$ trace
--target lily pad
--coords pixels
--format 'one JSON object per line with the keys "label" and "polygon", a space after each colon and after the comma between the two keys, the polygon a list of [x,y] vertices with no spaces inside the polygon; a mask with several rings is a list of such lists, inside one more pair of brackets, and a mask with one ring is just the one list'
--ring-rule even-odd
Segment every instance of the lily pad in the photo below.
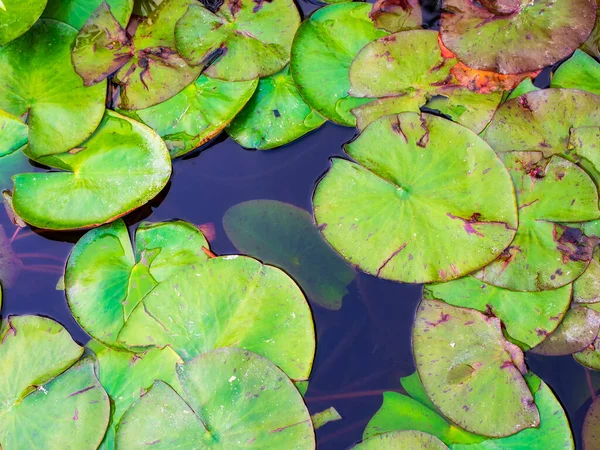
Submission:
{"label": "lily pad", "polygon": [[586,270],[573,284],[573,303],[595,303],[600,302],[600,265],[595,256],[595,258],[591,260]]}
{"label": "lily pad", "polygon": [[71,48],[77,34],[76,30],[68,25],[49,19],[44,19],[37,22],[25,35],[0,48],[0,109],[19,118],[29,126],[29,146],[26,152],[29,157],[36,159],[45,155],[62,153],[75,147],[89,137],[99,125],[103,117],[106,86],[104,82],[92,87],[85,87],[81,79],[75,72],[71,63]]}
{"label": "lily pad", "polygon": [[297,32],[292,47],[290,70],[301,95],[310,106],[327,119],[344,126],[354,126],[357,120],[351,113],[352,109],[371,100],[352,97],[348,92],[350,88],[349,70],[354,58],[365,45],[372,41],[388,34],[386,31],[377,29],[369,17],[371,6],[365,3],[352,2],[326,6],[318,10],[302,23]]}
{"label": "lily pad", "polygon": [[595,400],[594,400],[587,412],[584,420],[582,436],[583,438],[583,446],[584,450],[598,450],[600,443],[600,398]]}
{"label": "lily pad", "polygon": [[128,23],[133,10],[134,0],[49,0],[42,17],[51,18],[66,23],[79,30],[80,30],[92,15],[102,4],[108,4],[112,13],[118,22],[122,27],[126,27]]}
{"label": "lily pad", "polygon": [[323,411],[313,414],[311,417],[314,429],[316,430],[324,426],[329,423],[337,421],[342,420],[342,417],[334,407],[331,407]]}
{"label": "lily pad", "polygon": [[544,68],[568,56],[587,39],[594,26],[596,14],[595,0],[543,0],[533,1],[511,0],[485,0],[480,3],[469,0],[445,0],[440,29],[443,42],[461,61],[472,68],[497,72],[504,74],[515,74]]}
{"label": "lily pad", "polygon": [[301,20],[298,10],[293,0],[270,1],[226,0],[216,3],[220,6],[213,12],[199,2],[194,2],[186,13],[179,21],[175,29],[175,38],[178,51],[191,65],[205,67],[205,74],[211,77],[229,81],[237,81],[250,80],[275,74],[284,68],[290,60],[290,51],[293,39]]}
{"label": "lily pad", "polygon": [[5,232],[4,227],[0,224],[0,285],[6,288],[12,287],[16,281],[22,269],[23,264],[12,248],[11,242]]}
{"label": "lily pad", "polygon": [[29,30],[42,14],[46,5],[47,0],[28,0],[26,3],[21,0],[2,0],[0,10],[0,46],[4,45],[17,38]]}
{"label": "lily pad", "polygon": [[324,237],[344,258],[364,271],[382,278],[414,283],[445,281],[460,277],[488,264],[513,240],[517,224],[517,214],[512,183],[504,166],[485,142],[468,129],[439,117],[426,114],[403,113],[397,116],[388,116],[374,122],[354,141],[346,145],[346,151],[358,164],[343,159],[334,159],[330,170],[317,186],[313,200],[315,219]]}
{"label": "lily pad", "polygon": [[[1,110],[0,111],[0,158],[4,157],[18,150],[27,144],[28,140],[28,126],[16,117]],[[2,159],[0,159],[0,164],[2,164]]]}
{"label": "lily pad", "polygon": [[554,74],[551,80],[550,87],[555,88],[567,88],[583,90],[596,94],[600,94],[600,64],[593,58],[580,50],[576,50],[573,56],[563,63]]}
{"label": "lily pad", "polygon": [[281,72],[260,80],[257,90],[246,106],[227,128],[227,133],[243,147],[262,150],[272,149],[284,145],[297,139],[324,124],[326,120],[312,109],[302,98],[291,76],[288,65]]}
{"label": "lily pad", "polygon": [[159,381],[126,412],[118,426],[117,448],[137,449],[146,448],[150,445],[155,449],[192,448],[210,448],[231,450],[252,448],[267,449],[293,448],[299,450],[315,448],[314,431],[309,413],[299,392],[283,372],[268,360],[250,352],[234,348],[227,348],[210,351],[177,368],[177,374],[185,393],[183,399],[165,383]]}
{"label": "lily pad", "polygon": [[514,240],[496,260],[473,276],[487,283],[517,291],[538,291],[556,288],[571,283],[585,271],[592,257],[597,240],[586,236],[575,226],[567,226],[562,223],[592,220],[599,217],[597,189],[592,180],[580,167],[558,156],[544,159],[541,152],[512,152],[501,154],[515,185],[519,210],[519,226]]}
{"label": "lily pad", "polygon": [[503,323],[510,338],[525,351],[539,344],[556,330],[566,314],[570,304],[572,289],[570,285],[554,290],[538,292],[516,292],[486,284],[472,277],[465,277],[446,283],[425,286],[424,298],[441,300],[454,306],[472,308],[491,316],[498,317]]}
{"label": "lily pad", "polygon": [[0,379],[0,413],[2,417],[0,424],[0,445],[7,450],[16,449],[39,450],[51,448],[96,448],[101,441],[108,423],[110,408],[109,400],[94,373],[93,363],[87,358],[69,369],[82,354],[83,349],[75,343],[63,327],[50,319],[34,316],[13,316],[4,319],[0,327],[0,356],[3,366],[3,375]]}
{"label": "lily pad", "polygon": [[135,251],[132,251],[132,246],[126,226],[121,219],[113,223],[88,232],[74,247],[67,263],[65,276],[66,294],[70,309],[78,322],[92,337],[106,345],[119,348],[118,335],[138,303],[159,283],[178,273],[185,267],[203,262],[208,257],[201,248],[210,246],[201,232],[191,224],[181,221],[141,224],[135,235]]}
{"label": "lily pad", "polygon": [[438,438],[419,431],[396,431],[372,436],[351,448],[361,450],[383,450],[410,449],[448,450],[448,447],[441,442]]}
{"label": "lily pad", "polygon": [[148,108],[135,111],[119,110],[124,114],[144,123],[154,129],[166,143],[172,158],[182,156],[204,144],[217,135],[231,122],[249,100],[255,91],[258,84],[258,80],[230,82],[210,78],[205,75],[200,75],[197,80],[182,91],[170,99]]}
{"label": "lily pad", "polygon": [[[586,348],[580,351],[573,354],[574,359],[581,364],[586,367],[593,370],[600,371],[600,333],[593,340]],[[600,309],[597,304],[589,304],[588,308],[600,314]]]}
{"label": "lily pad", "polygon": [[403,31],[421,28],[423,24],[422,11],[420,4],[418,0],[377,0],[373,5],[372,9],[369,15],[377,27],[393,33]]}
{"label": "lily pad", "polygon": [[413,331],[413,348],[416,366],[423,385],[431,400],[443,415],[467,431],[491,437],[507,437],[524,429],[540,426],[540,416],[532,395],[523,376],[527,371],[523,354],[520,348],[504,339],[500,319],[493,317],[488,317],[475,310],[455,307],[436,300],[423,300],[418,308]]}
{"label": "lily pad", "polygon": [[[15,151],[4,156],[0,157],[0,192],[8,189],[12,187],[12,182],[11,177],[18,173],[30,171],[32,168],[28,159],[22,151]],[[0,205],[4,202],[3,197],[0,195]],[[2,134],[0,140],[7,135]],[[27,141],[27,137],[25,135],[25,142]]]}
{"label": "lily pad", "polygon": [[340,256],[329,247],[315,227],[312,218],[308,212],[289,204],[271,200],[254,200],[235,205],[226,212],[223,218],[223,225],[228,237],[240,252],[253,255],[265,263],[281,267],[295,279],[305,292],[309,300],[327,309],[336,310],[342,308],[342,299],[347,293],[347,286],[355,279],[355,273]]}
{"label": "lily pad", "polygon": [[24,221],[36,227],[57,230],[86,228],[109,222],[146,203],[153,198],[166,186],[171,174],[171,164],[166,145],[150,128],[108,110],[97,131],[80,147],[65,153],[41,158],[40,162],[50,167],[63,170],[61,172],[27,173],[14,176],[13,209]]}
{"label": "lily pad", "polygon": [[526,78],[507,96],[506,101],[519,97],[530,92],[540,91],[540,89],[535,86],[531,78]]}
{"label": "lily pad", "polygon": [[600,58],[600,0],[596,0],[597,7],[596,18],[596,22],[594,27],[590,35],[584,43],[582,44],[581,49],[590,55],[598,59]]}

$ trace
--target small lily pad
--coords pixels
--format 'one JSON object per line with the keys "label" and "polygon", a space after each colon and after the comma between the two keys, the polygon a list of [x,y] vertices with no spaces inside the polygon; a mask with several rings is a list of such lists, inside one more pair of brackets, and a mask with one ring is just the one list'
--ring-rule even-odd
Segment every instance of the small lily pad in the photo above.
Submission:
{"label": "small lily pad", "polygon": [[146,126],[108,110],[97,131],[79,147],[65,153],[39,158],[40,162],[50,167],[63,170],[59,172],[25,173],[14,176],[13,208],[18,216],[31,225],[41,228],[58,230],[87,228],[111,221],[150,201],[166,186],[171,174],[171,163],[166,146],[159,136]]}
{"label": "small lily pad", "polygon": [[49,0],[42,17],[51,18],[66,23],[79,30],[80,30],[96,10],[104,3],[108,4],[112,13],[118,22],[122,27],[126,27],[129,21],[134,5],[134,0]]}
{"label": "small lily pad", "polygon": [[377,27],[393,33],[403,31],[421,28],[423,24],[422,11],[420,4],[418,0],[377,0],[373,5],[372,9],[369,15]]}
{"label": "small lily pad", "polygon": [[409,449],[420,449],[443,450],[448,450],[448,448],[444,443],[434,436],[418,431],[396,431],[372,436],[351,448],[358,450],[386,450]]}
{"label": "small lily pad", "polygon": [[279,147],[295,140],[324,124],[326,120],[312,109],[301,97],[289,71],[288,65],[282,71],[274,75],[261,79],[254,95],[240,113],[227,128],[227,133],[242,146],[246,148],[265,150]]}
{"label": "small lily pad", "polygon": [[21,0],[2,0],[0,11],[0,46],[4,45],[17,38],[29,30],[42,14],[46,6],[47,0],[28,0],[24,2]]}
{"label": "small lily pad", "polygon": [[16,281],[22,269],[23,264],[14,251],[10,241],[5,232],[4,227],[0,224],[0,285],[6,288],[12,287]]}
{"label": "small lily pad", "polygon": [[186,13],[179,21],[175,29],[175,38],[178,51],[191,65],[205,67],[204,73],[211,77],[229,81],[237,81],[250,80],[275,74],[284,68],[289,62],[292,41],[300,22],[300,15],[293,0],[280,0],[276,1],[260,0],[253,1],[243,0],[226,0],[218,3],[218,9],[212,11],[199,2],[194,2]]}
{"label": "small lily pad", "polygon": [[388,34],[385,30],[378,30],[368,16],[372,5],[358,2],[350,2],[326,6],[318,10],[302,23],[297,32],[293,42],[290,67],[292,75],[300,93],[308,104],[327,119],[344,126],[354,126],[357,120],[351,113],[352,109],[371,100],[352,97],[348,92],[350,88],[349,69],[354,58],[365,45],[372,41]]}
{"label": "small lily pad", "polygon": [[576,50],[573,56],[563,63],[557,70],[552,77],[550,87],[555,88],[567,88],[583,90],[596,94],[600,94],[600,64],[593,58],[580,50]]}
{"label": "small lily pad", "polygon": [[583,440],[583,450],[598,450],[600,441],[600,398],[596,398],[590,406],[586,414],[584,421],[582,434]]}
{"label": "small lily pad", "polygon": [[500,319],[493,317],[488,317],[475,310],[455,307],[436,300],[423,300],[418,308],[413,331],[413,348],[416,366],[422,383],[430,398],[442,414],[467,431],[491,437],[507,437],[524,429],[540,426],[540,417],[532,395],[523,376],[527,371],[523,354],[519,347],[506,341],[502,333]]}
{"label": "small lily pad", "polygon": [[177,375],[185,393],[183,398],[165,383],[159,381],[126,412],[119,424],[116,443],[118,448],[136,449],[147,448],[150,444],[153,449],[194,448],[211,448],[228,450],[254,448],[259,449],[279,449],[292,447],[299,450],[316,448],[311,418],[300,394],[284,373],[268,360],[250,352],[234,348],[227,348],[210,351],[177,368]]}
{"label": "small lily pad", "polygon": [[460,277],[488,264],[512,241],[516,230],[517,216],[513,187],[505,167],[483,140],[466,128],[439,117],[426,114],[403,113],[397,116],[387,116],[371,123],[357,139],[346,145],[346,151],[357,163],[335,158],[330,170],[317,186],[313,200],[315,219],[324,237],[344,258],[364,271],[383,278],[414,283],[445,281]]}
{"label": "small lily pad", "polygon": [[314,429],[316,430],[328,424],[329,423],[337,421],[342,420],[342,417],[334,407],[331,407],[323,411],[313,414],[311,417]]}

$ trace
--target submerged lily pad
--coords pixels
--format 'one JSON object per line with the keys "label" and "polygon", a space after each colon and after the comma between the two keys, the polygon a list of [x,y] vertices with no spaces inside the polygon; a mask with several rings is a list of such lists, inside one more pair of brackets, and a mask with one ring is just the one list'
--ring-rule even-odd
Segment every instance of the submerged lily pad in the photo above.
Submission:
{"label": "submerged lily pad", "polygon": [[13,286],[17,279],[21,271],[23,264],[12,248],[11,242],[5,232],[4,227],[0,224],[0,285],[5,288],[9,288]]}
{"label": "submerged lily pad", "polygon": [[77,29],[81,29],[91,16],[102,4],[107,4],[118,22],[122,27],[126,27],[133,10],[134,0],[49,0],[42,17],[51,18],[66,23]]}
{"label": "submerged lily pad", "polygon": [[413,449],[448,450],[448,447],[441,442],[438,438],[419,431],[396,431],[372,436],[351,448],[361,450],[384,450]]}
{"label": "submerged lily pad", "polygon": [[474,275],[485,283],[518,291],[538,291],[560,287],[572,282],[585,271],[592,257],[598,239],[586,237],[578,227],[564,225],[565,222],[576,222],[597,219],[600,215],[598,208],[598,191],[593,181],[580,167],[558,156],[544,159],[541,152],[510,152],[501,154],[515,185],[519,210],[519,226],[514,240],[496,260]]}
{"label": "submerged lily pad", "polygon": [[580,50],[576,50],[573,56],[563,63],[554,74],[551,80],[550,87],[555,88],[567,88],[583,90],[596,94],[600,94],[600,64],[593,58]]}
{"label": "submerged lily pad", "polygon": [[502,333],[500,319],[493,317],[487,317],[476,310],[455,307],[436,300],[422,300],[417,312],[413,334],[413,348],[416,366],[423,385],[431,400],[442,414],[467,431],[491,437],[507,437],[527,428],[540,426],[540,416],[532,395],[523,376],[527,371],[523,354],[519,347],[506,341]]}
{"label": "submerged lily pad", "polygon": [[46,6],[47,0],[28,0],[24,2],[21,0],[2,0],[0,10],[0,46],[4,45],[17,38],[29,30],[42,14]]}
{"label": "submerged lily pad", "polygon": [[583,450],[598,450],[600,442],[600,398],[596,398],[590,406],[586,414],[584,421],[582,434],[583,440]]}
{"label": "submerged lily pad", "polygon": [[49,19],[44,19],[37,22],[26,34],[4,46],[0,46],[0,109],[19,118],[29,126],[29,146],[26,152],[33,160],[45,155],[62,153],[78,145],[90,136],[101,122],[104,111],[106,85],[102,83],[92,87],[85,87],[81,79],[75,72],[71,63],[71,47],[78,32],[68,25]]}
{"label": "submerged lily pad", "polygon": [[329,120],[344,126],[354,126],[357,120],[351,113],[352,109],[371,100],[352,97],[348,92],[350,88],[349,70],[353,59],[366,44],[388,34],[386,31],[377,29],[369,17],[371,6],[365,3],[352,2],[327,6],[318,10],[301,24],[294,39],[290,69],[299,91],[305,101],[319,113]]}
{"label": "submerged lily pad", "polygon": [[240,113],[227,128],[227,133],[243,147],[262,150],[270,149],[284,145],[297,139],[324,124],[326,120],[313,110],[301,97],[289,71],[288,65],[281,72],[266,78],[261,79],[254,95]]}
{"label": "submerged lily pad", "polygon": [[24,221],[36,227],[57,230],[87,228],[111,221],[144,204],[153,198],[166,186],[171,174],[171,164],[166,146],[154,132],[146,126],[108,110],[97,131],[80,147],[64,153],[40,158],[40,162],[50,167],[62,170],[61,172],[25,173],[14,176],[13,209]]}
{"label": "submerged lily pad", "polygon": [[596,14],[595,0],[539,0],[533,1],[511,0],[485,0],[480,3],[469,0],[445,0],[441,20],[441,34],[444,44],[463,62],[470,67],[477,69],[488,70],[505,74],[515,74],[540,69],[550,65],[568,56],[587,39],[594,26]]}
{"label": "submerged lily pad", "polygon": [[393,33],[408,30],[421,28],[423,22],[421,5],[418,0],[377,0],[373,5],[372,9],[369,15],[377,27]]}
{"label": "submerged lily pad", "polygon": [[276,74],[289,63],[292,41],[300,22],[300,15],[293,0],[270,1],[266,0],[226,0],[217,3],[219,8],[213,12],[199,2],[194,2],[186,13],[179,21],[175,29],[175,38],[178,51],[191,65],[205,67],[204,73],[211,77],[231,81],[249,80]]}
{"label": "submerged lily pad", "polygon": [[108,424],[110,409],[109,399],[95,376],[92,361],[85,359],[71,368],[84,350],[73,341],[67,331],[60,325],[52,320],[36,316],[13,316],[4,319],[0,326],[0,356],[3,366],[3,374],[0,378],[0,413],[2,417],[0,424],[0,445],[6,450],[15,449],[39,450],[51,448],[98,448]]}
{"label": "submerged lily pad", "polygon": [[211,448],[228,450],[253,448],[258,449],[272,449],[291,448],[302,450],[315,448],[314,431],[309,413],[299,392],[283,372],[268,360],[250,352],[234,348],[214,350],[199,356],[193,360],[177,367],[177,375],[185,393],[183,398],[165,383],[159,381],[126,412],[119,424],[116,443],[118,448],[136,449],[147,448],[150,444],[153,449],[194,448]]}
{"label": "submerged lily pad", "polygon": [[354,141],[346,145],[346,151],[358,164],[342,159],[334,159],[330,170],[317,186],[313,200],[316,222],[325,238],[342,256],[365,272],[384,278],[413,283],[444,281],[457,278],[484,266],[495,258],[513,239],[517,224],[517,214],[513,189],[509,174],[489,146],[470,130],[440,117],[426,114],[403,113],[397,116],[388,116],[374,122]]}
{"label": "submerged lily pad", "polygon": [[446,283],[425,286],[424,299],[438,299],[455,306],[464,307],[475,309],[488,315],[498,317],[506,327],[506,331],[512,340],[526,350],[536,346],[557,329],[569,307],[572,290],[570,285],[554,290],[538,292],[516,292],[486,284],[472,277],[463,278]]}
{"label": "submerged lily pad", "polygon": [[328,309],[336,310],[342,308],[342,299],[348,292],[346,287],[355,277],[355,273],[342,258],[329,247],[315,227],[312,218],[308,212],[289,204],[271,200],[254,200],[235,205],[226,212],[223,218],[223,225],[228,237],[240,252],[253,255],[265,263],[281,267],[294,278],[306,293],[309,300]]}

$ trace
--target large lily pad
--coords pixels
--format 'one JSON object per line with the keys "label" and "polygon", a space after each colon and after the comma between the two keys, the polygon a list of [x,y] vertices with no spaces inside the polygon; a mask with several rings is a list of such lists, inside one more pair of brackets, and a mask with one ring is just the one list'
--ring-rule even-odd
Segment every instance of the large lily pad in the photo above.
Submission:
{"label": "large lily pad", "polygon": [[138,449],[151,447],[158,449],[189,448],[241,449],[272,449],[291,448],[301,450],[315,448],[314,433],[309,413],[299,392],[283,372],[268,360],[252,353],[234,348],[227,348],[208,352],[177,368],[178,377],[186,395],[181,397],[166,384],[159,381],[126,412],[118,427],[117,448]]}
{"label": "large lily pad", "polygon": [[45,155],[62,153],[78,145],[91,135],[99,124],[103,117],[106,85],[102,83],[92,87],[85,87],[81,79],[75,72],[71,63],[71,47],[77,34],[76,30],[68,25],[49,19],[39,20],[25,35],[0,48],[0,109],[21,119],[29,126],[29,147],[26,152],[33,160]]}
{"label": "large lily pad", "polygon": [[121,219],[112,224],[90,231],[75,245],[67,263],[65,277],[66,294],[71,311],[78,322],[96,340],[113,347],[121,347],[118,343],[118,335],[132,312],[150,290],[160,282],[179,272],[185,267],[203,262],[207,257],[202,248],[210,246],[202,233],[191,224],[180,221],[157,223],[144,223],[137,229],[135,237],[135,251],[133,251],[127,228]]}
{"label": "large lily pad", "polygon": [[569,307],[572,290],[570,285],[554,290],[538,292],[517,292],[492,286],[470,277],[463,278],[446,283],[425,286],[424,298],[442,300],[454,306],[473,308],[488,315],[498,317],[503,323],[510,338],[525,350],[536,346],[557,329]]}
{"label": "large lily pad", "polygon": [[0,329],[0,356],[3,366],[3,374],[0,381],[0,446],[7,450],[39,450],[51,448],[96,448],[101,441],[108,423],[110,408],[109,399],[95,376],[92,361],[85,360],[67,370],[82,355],[83,349],[75,343],[63,327],[50,319],[34,316],[14,316],[3,319]]}
{"label": "large lily pad", "polygon": [[595,0],[540,0],[534,1],[512,0],[485,0],[480,3],[469,0],[445,0],[441,20],[441,34],[444,44],[462,61],[470,67],[477,69],[489,70],[505,74],[515,74],[540,69],[550,65],[568,56],[587,39],[594,26],[596,14]]}
{"label": "large lily pad", "polygon": [[448,450],[448,447],[441,441],[435,437],[419,431],[396,431],[372,436],[351,448],[358,450],[383,450],[410,449]]}
{"label": "large lily pad", "polygon": [[326,120],[313,110],[302,98],[291,76],[288,65],[281,72],[260,80],[257,90],[246,106],[227,128],[227,133],[237,142],[244,147],[262,150],[278,147],[293,141],[324,124]]}
{"label": "large lily pad", "polygon": [[262,261],[282,268],[294,278],[303,289],[309,300],[328,309],[336,310],[342,308],[342,299],[348,292],[346,287],[355,277],[355,273],[340,256],[329,247],[316,228],[309,213],[292,205],[272,200],[254,200],[235,205],[226,212],[223,218],[223,225],[228,237],[240,252],[253,255]]}
{"label": "large lily pad", "polygon": [[351,113],[352,109],[371,100],[352,97],[348,92],[350,88],[349,69],[354,58],[366,44],[388,34],[386,31],[377,29],[369,17],[371,6],[365,3],[351,2],[327,6],[318,10],[300,26],[294,39],[290,69],[299,91],[306,102],[319,113],[329,120],[344,126],[354,126],[357,120]]}
{"label": "large lily pad", "polygon": [[384,278],[413,283],[444,281],[457,278],[487,264],[502,252],[502,248],[511,242],[516,231],[517,215],[513,187],[505,167],[483,140],[466,128],[439,117],[426,114],[403,113],[397,116],[388,116],[374,122],[354,141],[346,145],[346,151],[358,164],[335,158],[331,169],[318,185],[313,199],[316,221],[324,237],[343,257],[366,272]]}
{"label": "large lily pad", "polygon": [[436,300],[423,300],[418,308],[413,331],[413,347],[416,367],[424,387],[432,401],[442,414],[467,431],[491,437],[504,437],[512,435],[523,429],[540,426],[540,417],[532,395],[523,376],[527,371],[522,351],[517,346],[506,341],[502,333],[500,319],[493,317],[488,317],[475,310],[455,307]]}
{"label": "large lily pad", "polygon": [[584,450],[596,450],[600,449],[600,397],[599,399],[594,400],[587,412],[584,420],[582,436],[583,438],[583,446]]}
{"label": "large lily pad", "polygon": [[36,227],[50,229],[74,229],[91,227],[111,221],[144,204],[153,198],[166,186],[171,174],[171,164],[166,146],[159,136],[146,126],[108,110],[97,131],[80,147],[68,152],[43,158],[39,161],[62,172],[27,173],[14,176],[13,209],[24,221]]}
{"label": "large lily pad", "polygon": [[122,27],[126,27],[129,21],[134,5],[134,0],[49,0],[42,17],[51,18],[66,23],[79,30],[80,30],[96,10],[103,4],[107,4],[110,8],[110,10],[118,22]]}
{"label": "large lily pad", "polygon": [[550,87],[555,88],[567,88],[584,90],[596,94],[600,94],[600,64],[593,58],[580,50],[576,50],[573,56],[563,63],[557,70],[552,77]]}
{"label": "large lily pad", "polygon": [[42,14],[48,0],[29,0],[25,2],[21,0],[2,0],[0,10],[0,46],[4,45],[17,38],[29,30]]}
{"label": "large lily pad", "polygon": [[568,226],[560,223],[593,220],[600,216],[598,208],[598,192],[591,178],[578,166],[558,156],[544,159],[540,152],[510,152],[501,154],[515,185],[519,210],[519,226],[514,240],[498,258],[475,275],[479,279],[493,285],[520,291],[537,291],[556,288],[572,282],[585,271],[592,257],[597,240],[587,237],[575,226]]}
{"label": "large lily pad", "polygon": [[149,108],[133,111],[120,110],[120,112],[146,124],[155,130],[167,144],[172,158],[182,156],[204,144],[217,135],[231,122],[249,100],[256,89],[259,80],[229,82],[210,78],[205,75],[200,75],[197,80],[172,98]]}

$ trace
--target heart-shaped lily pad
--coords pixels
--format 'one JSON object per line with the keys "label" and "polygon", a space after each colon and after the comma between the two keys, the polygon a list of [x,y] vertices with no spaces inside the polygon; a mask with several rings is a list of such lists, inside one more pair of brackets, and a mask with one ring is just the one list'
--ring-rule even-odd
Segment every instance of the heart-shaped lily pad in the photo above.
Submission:
{"label": "heart-shaped lily pad", "polygon": [[493,285],[519,291],[537,291],[556,288],[572,282],[585,271],[592,257],[597,238],[587,238],[579,228],[560,224],[566,222],[575,222],[597,219],[600,215],[598,208],[598,191],[592,180],[580,167],[558,156],[545,159],[540,152],[511,152],[501,154],[515,185],[519,210],[519,226],[514,240],[498,258],[475,275],[479,279]]}
{"label": "heart-shaped lily pad", "polygon": [[448,450],[448,448],[444,443],[434,436],[418,431],[398,431],[374,435],[351,448],[358,450],[386,450],[409,449],[420,449],[443,450]]}
{"label": "heart-shaped lily pad", "polygon": [[582,434],[583,440],[583,450],[598,450],[600,443],[600,398],[596,398],[590,406],[586,414],[584,421]]}
{"label": "heart-shaped lily pad", "polygon": [[308,212],[289,204],[271,200],[254,200],[235,205],[226,212],[223,218],[223,225],[228,237],[240,252],[253,255],[262,261],[282,268],[294,278],[306,293],[309,300],[328,309],[336,310],[342,308],[342,299],[348,292],[346,287],[355,277],[355,273],[342,258],[329,247],[315,227],[312,218]]}
{"label": "heart-shaped lily pad", "polygon": [[118,22],[122,27],[126,27],[129,21],[134,5],[134,0],[49,0],[42,17],[51,18],[66,23],[79,30],[80,30],[98,8],[103,4],[107,4],[110,8],[110,10]]}
{"label": "heart-shaped lily pad", "polygon": [[168,151],[160,137],[149,128],[137,122],[108,110],[96,133],[79,147],[68,152],[38,159],[45,165],[62,170],[61,172],[27,173],[14,176],[13,209],[24,221],[36,227],[50,229],[74,229],[91,227],[111,221],[144,204],[153,198],[166,186],[171,174],[171,164]]}
{"label": "heart-shaped lily pad", "polygon": [[580,50],[576,50],[573,56],[563,63],[557,70],[552,77],[550,87],[555,88],[567,88],[583,90],[596,94],[600,94],[600,64],[593,58]]}
{"label": "heart-shaped lily pad", "polygon": [[79,449],[97,448],[104,434],[109,420],[110,406],[108,397],[95,376],[92,362],[86,359],[67,370],[81,356],[83,349],[73,341],[68,333],[63,327],[52,320],[36,316],[13,316],[4,319],[0,326],[0,356],[3,366],[3,373],[0,379],[0,446],[6,450],[15,449],[39,450],[53,448],[75,448]]}
{"label": "heart-shaped lily pad", "polygon": [[446,283],[425,286],[424,298],[441,300],[455,306],[472,308],[492,316],[498,317],[506,327],[506,331],[512,340],[525,350],[536,346],[557,329],[569,307],[572,290],[570,285],[554,290],[538,292],[517,292],[489,285],[471,277],[463,278]]}
{"label": "heart-shaped lily pad", "polygon": [[504,339],[500,319],[493,317],[488,317],[475,310],[455,307],[436,300],[423,300],[417,311],[413,333],[413,349],[417,370],[424,387],[432,401],[442,414],[467,431],[491,437],[507,437],[527,428],[540,426],[540,417],[532,395],[523,376],[527,371],[523,354],[520,348]]}
{"label": "heart-shaped lily pad", "polygon": [[85,87],[81,79],[75,72],[71,63],[71,47],[77,34],[76,30],[68,25],[49,19],[44,19],[39,21],[24,35],[9,44],[0,47],[0,109],[22,119],[29,127],[29,147],[26,152],[33,160],[45,155],[62,153],[78,145],[91,135],[99,124],[103,117],[106,85],[102,83],[91,87]]}
{"label": "heart-shaped lily pad", "polygon": [[486,0],[479,2],[468,0],[445,0],[441,20],[441,33],[444,44],[463,62],[472,68],[492,71],[507,74],[515,74],[540,69],[550,65],[568,56],[587,39],[594,26],[596,14],[595,0]]}
{"label": "heart-shaped lily pad", "polygon": [[403,31],[421,28],[423,23],[422,10],[418,0],[377,0],[373,5],[372,9],[369,15],[377,27],[393,33]]}
{"label": "heart-shaped lily pad", "polygon": [[157,223],[144,223],[137,229],[135,237],[135,251],[133,251],[127,228],[121,219],[113,223],[88,232],[74,247],[66,266],[65,280],[66,294],[71,311],[78,322],[91,336],[107,345],[119,347],[117,337],[131,313],[149,291],[162,281],[179,272],[185,267],[203,262],[207,257],[202,248],[210,246],[202,233],[193,225],[180,221]]}
{"label": "heart-shaped lily pad", "polygon": [[200,75],[197,80],[182,91],[170,99],[148,108],[135,111],[120,110],[120,112],[146,124],[155,130],[167,144],[172,158],[182,156],[204,144],[217,135],[231,122],[249,100],[256,89],[259,80],[229,82],[210,78],[205,75]]}
{"label": "heart-shaped lily pad", "polygon": [[489,146],[470,130],[440,117],[426,114],[403,113],[397,116],[387,116],[371,123],[357,139],[346,145],[346,151],[358,164],[343,159],[334,159],[330,170],[318,185],[313,199],[315,219],[325,238],[342,256],[365,272],[384,278],[413,283],[444,281],[457,278],[489,263],[513,240],[517,224],[517,214],[513,189],[509,174]]}
{"label": "heart-shaped lily pad", "polygon": [[329,120],[344,126],[354,126],[356,121],[350,110],[370,100],[351,97],[348,92],[350,88],[349,69],[354,58],[366,44],[388,34],[386,31],[377,29],[369,17],[371,6],[365,3],[352,2],[327,6],[316,11],[299,28],[294,39],[290,69],[299,91],[306,102],[319,113]]}
{"label": "heart-shaped lily pad", "polygon": [[291,448],[302,450],[315,448],[314,432],[310,416],[301,396],[293,384],[281,370],[268,360],[250,352],[234,348],[228,348],[210,351],[177,368],[177,375],[185,393],[183,398],[165,383],[159,381],[126,412],[119,424],[116,443],[118,448],[136,449],[147,448],[150,444],[153,449],[196,448],[209,448],[229,450],[254,448],[259,449],[272,449]]}
{"label": "heart-shaped lily pad", "polygon": [[297,139],[324,124],[326,120],[313,110],[301,97],[289,71],[288,65],[281,72],[260,80],[257,90],[246,106],[227,128],[227,133],[243,147],[262,150],[270,149],[284,145]]}
{"label": "heart-shaped lily pad", "polygon": [[175,38],[178,51],[191,65],[206,67],[205,74],[211,77],[231,81],[249,80],[276,74],[289,63],[292,41],[300,22],[300,15],[293,0],[283,0],[273,1],[225,0],[217,3],[220,7],[212,11],[199,2],[194,2],[186,13],[179,21],[175,29]]}
{"label": "heart-shaped lily pad", "polygon": [[0,3],[0,46],[4,45],[17,38],[29,30],[42,14],[46,6],[47,0],[29,0],[25,2],[21,0],[3,0]]}

